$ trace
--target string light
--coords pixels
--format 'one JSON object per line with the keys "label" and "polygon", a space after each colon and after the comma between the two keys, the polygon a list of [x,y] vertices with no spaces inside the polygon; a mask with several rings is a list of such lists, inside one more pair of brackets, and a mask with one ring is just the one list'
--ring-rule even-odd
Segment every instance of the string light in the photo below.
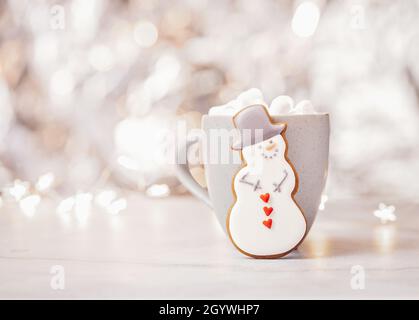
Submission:
{"label": "string light", "polygon": [[[122,120],[116,127],[114,133],[114,140],[119,154],[118,159],[118,163],[126,168],[133,170],[140,170],[143,172],[153,172],[165,164],[166,160],[161,139],[163,139],[167,130],[165,121],[160,120],[156,117],[151,117],[140,119],[132,117]],[[154,134],[150,135],[151,131]]]}
{"label": "string light", "polygon": [[[170,124],[191,111],[199,114],[188,126],[192,128],[200,127],[200,117],[210,107],[230,100],[244,90],[253,86],[261,87],[268,100],[278,95],[288,94],[296,98],[310,98],[326,112],[333,111],[333,146],[330,150],[334,193],[355,196],[362,194],[383,194],[393,189],[395,196],[416,197],[419,191],[414,172],[419,172],[417,144],[419,131],[416,109],[417,103],[411,89],[419,75],[416,59],[419,46],[413,39],[419,22],[411,17],[415,5],[393,2],[388,6],[351,5],[345,11],[329,2],[304,0],[288,2],[269,1],[262,5],[242,4],[238,6],[231,2],[183,1],[179,4],[151,2],[135,2],[135,10],[146,13],[140,18],[126,14],[133,5],[128,1],[118,6],[109,5],[110,0],[75,1],[57,6],[44,1],[30,3],[30,16],[24,14],[28,9],[18,2],[6,2],[3,9],[5,15],[9,16],[0,32],[4,39],[0,46],[0,133],[2,197],[5,205],[10,199],[19,207],[21,200],[33,194],[56,202],[57,210],[74,212],[74,208],[60,210],[71,202],[63,198],[70,192],[75,197],[77,190],[96,191],[97,183],[111,183],[122,190],[111,203],[120,198],[125,189],[148,190],[148,196],[168,195],[179,190],[164,156],[168,141],[160,137],[170,132]],[[395,66],[387,73],[373,72],[389,65],[389,60]],[[101,173],[107,167],[110,173],[104,181],[99,181]],[[365,158],[376,165],[365,173]],[[293,113],[300,113],[311,106],[304,104]],[[268,75],[262,72],[267,66],[275,71]],[[409,78],[395,70],[407,69]],[[226,20],[219,12],[235,17]],[[384,223],[390,223],[395,218],[390,215]],[[317,41],[300,41],[315,36]],[[372,118],[375,126],[364,125]],[[400,14],[406,17],[401,28]],[[395,147],[399,152],[389,153]],[[36,173],[46,173],[38,178]]]}
{"label": "string light", "polygon": [[397,217],[395,213],[395,206],[390,205],[390,206],[387,205],[383,203],[380,203],[377,210],[374,211],[374,216],[380,219],[381,223],[385,224],[388,222],[393,222],[397,220]]}
{"label": "string light", "polygon": [[158,38],[158,31],[156,27],[151,22],[147,21],[141,21],[136,24],[136,25],[134,29],[134,38],[136,42],[137,42],[139,46],[146,48],[153,46],[156,42]]}
{"label": "string light", "polygon": [[57,207],[56,212],[59,214],[67,214],[71,212],[73,210],[75,202],[75,198],[73,197],[69,197],[60,201],[59,205]]}
{"label": "string light", "polygon": [[18,201],[28,192],[29,184],[28,182],[24,182],[19,180],[15,180],[12,186],[7,189],[8,193],[17,201]]}
{"label": "string light", "polygon": [[119,213],[127,208],[127,203],[126,199],[122,198],[120,198],[115,201],[111,202],[106,208],[109,213],[114,215],[119,214]]}
{"label": "string light", "polygon": [[165,184],[155,184],[146,189],[146,193],[148,196],[153,197],[165,197],[169,195],[170,193],[170,188]]}
{"label": "string light", "polygon": [[113,65],[113,55],[109,47],[102,45],[96,45],[90,50],[89,55],[89,61],[93,68],[97,70],[102,72],[107,71],[111,69]]}
{"label": "string light", "polygon": [[20,208],[25,215],[29,217],[32,217],[35,213],[38,206],[41,200],[41,196],[34,194],[36,195],[30,195],[20,200],[19,203]]}
{"label": "string light", "polygon": [[295,34],[300,37],[309,37],[313,35],[317,28],[320,16],[320,11],[318,6],[314,3],[310,1],[305,1],[300,4],[297,8],[294,14],[292,21],[292,29]]}
{"label": "string light", "polygon": [[105,207],[109,205],[116,197],[116,192],[112,190],[104,190],[95,196],[95,203],[100,206]]}
{"label": "string light", "polygon": [[50,89],[52,94],[59,95],[61,96],[70,94],[73,91],[75,84],[74,76],[70,70],[66,68],[57,71],[52,75],[50,83]]}
{"label": "string light", "polygon": [[39,177],[35,187],[36,187],[37,190],[41,192],[44,192],[50,189],[54,182],[55,178],[54,174],[50,172],[49,172]]}
{"label": "string light", "polygon": [[107,212],[114,215],[119,214],[119,213],[127,208],[127,203],[126,199],[122,198],[117,198],[117,193],[113,190],[104,190],[100,192],[95,196],[95,202],[98,206],[103,208]]}
{"label": "string light", "polygon": [[79,193],[75,195],[74,210],[75,216],[80,225],[85,225],[89,216],[91,212],[91,206],[93,197],[91,193],[87,192],[85,193]]}

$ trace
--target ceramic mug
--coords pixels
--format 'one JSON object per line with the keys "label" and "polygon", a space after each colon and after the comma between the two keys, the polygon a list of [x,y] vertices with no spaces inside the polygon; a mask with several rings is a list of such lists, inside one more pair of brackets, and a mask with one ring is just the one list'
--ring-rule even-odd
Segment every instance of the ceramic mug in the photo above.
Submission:
{"label": "ceramic mug", "polygon": [[[242,166],[240,152],[231,149],[232,136],[228,143],[219,143],[216,148],[208,140],[216,141],[219,134],[228,132],[234,129],[232,117],[228,115],[204,115],[202,119],[202,127],[203,133],[201,137],[189,138],[179,144],[177,150],[177,159],[185,159],[189,149],[194,144],[200,142],[204,165],[207,189],[200,186],[191,175],[187,161],[177,161],[176,170],[178,178],[191,193],[203,201],[214,210],[218,220],[226,231],[226,218],[229,210],[234,201],[232,186],[233,177]],[[271,116],[273,122],[283,122],[288,125],[285,134],[288,144],[288,150],[287,154],[297,173],[298,179],[298,189],[294,198],[303,211],[307,222],[307,231],[311,228],[318,210],[327,176],[328,166],[330,125],[328,113],[321,114],[287,114],[275,116]],[[208,143],[202,143],[204,139]]]}

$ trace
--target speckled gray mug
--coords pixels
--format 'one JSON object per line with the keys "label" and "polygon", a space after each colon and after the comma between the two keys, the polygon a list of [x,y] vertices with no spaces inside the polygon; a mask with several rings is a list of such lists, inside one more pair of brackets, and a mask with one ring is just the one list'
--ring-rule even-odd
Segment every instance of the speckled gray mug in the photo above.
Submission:
{"label": "speckled gray mug", "polygon": [[[298,176],[298,190],[295,195],[295,199],[304,212],[309,229],[311,228],[318,210],[322,194],[326,181],[328,166],[330,125],[328,114],[285,114],[271,117],[274,122],[283,122],[287,124],[285,135],[288,142],[288,157],[294,166]],[[234,201],[234,197],[232,189],[232,179],[242,165],[236,161],[240,153],[231,149],[231,144],[220,144],[216,151],[222,154],[227,154],[228,163],[219,161],[212,162],[208,158],[214,150],[206,148],[202,143],[200,148],[208,151],[203,153],[206,180],[208,191],[200,186],[190,174],[188,163],[177,163],[177,175],[181,182],[197,197],[202,200],[213,209],[219,221],[225,230],[226,226],[226,217],[229,209]],[[203,136],[207,139],[214,130],[230,130],[234,129],[232,117],[227,115],[205,115],[202,119]],[[195,143],[202,142],[202,136],[188,139],[178,147],[178,160],[181,153],[187,154],[189,148]]]}

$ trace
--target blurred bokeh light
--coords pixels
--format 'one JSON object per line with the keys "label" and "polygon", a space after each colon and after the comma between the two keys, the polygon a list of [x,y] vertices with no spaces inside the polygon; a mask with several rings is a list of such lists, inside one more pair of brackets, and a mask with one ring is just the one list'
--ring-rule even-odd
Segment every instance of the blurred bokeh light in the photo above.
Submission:
{"label": "blurred bokeh light", "polygon": [[0,174],[1,198],[13,198],[27,215],[32,215],[43,197],[56,199],[58,212],[77,211],[81,220],[92,201],[111,213],[117,213],[126,207],[126,200],[119,195],[128,189],[159,197],[184,192],[175,178],[172,166],[166,160],[170,147],[168,138],[176,120],[186,119],[190,128],[200,127],[200,117],[212,106],[227,102],[248,88],[260,87],[269,103],[276,96],[286,94],[298,101],[310,99],[319,112],[330,112],[332,126],[330,168],[327,192],[329,197],[353,197],[366,196],[416,198],[419,193],[419,60],[419,1],[250,1],[224,1],[190,0],[172,1],[134,0],[0,1]]}

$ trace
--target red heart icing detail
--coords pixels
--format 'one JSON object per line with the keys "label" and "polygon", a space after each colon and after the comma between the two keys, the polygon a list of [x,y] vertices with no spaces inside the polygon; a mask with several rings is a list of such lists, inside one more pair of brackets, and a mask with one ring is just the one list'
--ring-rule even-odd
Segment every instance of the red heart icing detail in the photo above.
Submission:
{"label": "red heart icing detail", "polygon": [[273,209],[272,207],[263,207],[263,209],[266,215],[268,216],[272,213]]}
{"label": "red heart icing detail", "polygon": [[270,195],[271,194],[268,193],[260,195],[260,199],[266,203],[269,201]]}
{"label": "red heart icing detail", "polygon": [[268,219],[264,221],[263,220],[263,224],[268,228],[271,229],[272,223],[272,219]]}

